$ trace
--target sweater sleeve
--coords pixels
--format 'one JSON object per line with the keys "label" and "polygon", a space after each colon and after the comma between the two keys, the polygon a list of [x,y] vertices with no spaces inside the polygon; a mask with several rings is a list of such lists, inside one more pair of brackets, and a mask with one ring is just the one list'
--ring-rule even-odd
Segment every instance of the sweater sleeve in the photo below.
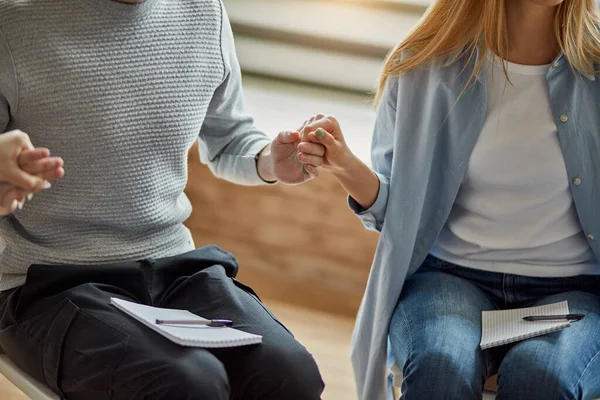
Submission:
{"label": "sweater sleeve", "polygon": [[17,95],[17,88],[16,71],[10,49],[6,39],[0,28],[0,133],[4,133],[9,125],[11,109],[16,109]]}
{"label": "sweater sleeve", "polygon": [[[11,110],[16,108],[17,93],[16,74],[14,63],[8,44],[4,35],[0,29],[0,134],[6,132],[10,119]],[[0,237],[0,254],[3,250],[3,245]],[[0,222],[7,217],[8,216],[0,216]]]}
{"label": "sweater sleeve", "polygon": [[378,109],[371,149],[371,154],[373,169],[380,182],[380,186],[377,198],[372,206],[368,209],[363,208],[351,197],[348,198],[348,202],[351,209],[360,219],[368,230],[381,231],[383,226],[388,202],[392,165],[395,127],[396,125],[396,110],[395,106],[397,97],[398,87],[398,78],[389,78],[381,102]]}
{"label": "sweater sleeve", "polygon": [[255,156],[272,141],[263,133],[255,128],[253,118],[245,113],[241,74],[239,63],[235,51],[232,29],[225,10],[221,2],[222,16],[222,25],[221,42],[223,59],[225,70],[224,80],[215,92],[209,106],[199,137],[201,161],[206,164],[216,176],[238,184],[247,185],[257,185],[265,183],[258,174]]}

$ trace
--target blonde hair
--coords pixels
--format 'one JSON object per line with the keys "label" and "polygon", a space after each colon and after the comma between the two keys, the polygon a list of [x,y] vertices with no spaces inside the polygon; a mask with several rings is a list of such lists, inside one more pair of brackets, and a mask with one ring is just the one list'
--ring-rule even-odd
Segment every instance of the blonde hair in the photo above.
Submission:
{"label": "blonde hair", "polygon": [[[505,60],[508,46],[505,18],[505,0],[437,0],[427,11],[421,20],[402,42],[391,51],[385,61],[378,92],[376,96],[376,103],[380,102],[388,77],[401,75],[433,59],[448,59],[454,55],[467,56],[469,64],[477,56],[474,68],[467,82],[467,86],[480,71],[489,50]],[[558,45],[572,68],[587,75],[595,75],[594,63],[600,63],[600,33],[598,27],[600,23],[600,17],[595,0],[566,0],[558,6],[555,22],[555,31]]]}

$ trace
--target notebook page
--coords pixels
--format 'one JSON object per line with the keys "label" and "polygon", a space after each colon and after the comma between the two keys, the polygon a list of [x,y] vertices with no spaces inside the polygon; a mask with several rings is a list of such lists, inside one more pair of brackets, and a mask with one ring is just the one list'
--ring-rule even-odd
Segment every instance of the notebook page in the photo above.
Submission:
{"label": "notebook page", "polygon": [[569,314],[569,309],[567,301],[557,303],[534,307],[507,310],[491,311],[486,311],[482,312],[482,336],[480,345],[482,349],[498,346],[545,334],[569,327],[571,322],[565,320],[561,321],[525,321],[522,317],[534,315],[562,315]]}
{"label": "notebook page", "polygon": [[111,298],[111,304],[148,327],[176,343],[185,346],[214,348],[221,347],[230,347],[253,344],[257,344],[262,342],[262,336],[248,333],[232,328],[220,328],[198,325],[178,325],[156,324],[156,319],[169,320],[194,320],[205,321],[207,320],[186,310],[168,309],[153,307],[139,304],[116,298]]}

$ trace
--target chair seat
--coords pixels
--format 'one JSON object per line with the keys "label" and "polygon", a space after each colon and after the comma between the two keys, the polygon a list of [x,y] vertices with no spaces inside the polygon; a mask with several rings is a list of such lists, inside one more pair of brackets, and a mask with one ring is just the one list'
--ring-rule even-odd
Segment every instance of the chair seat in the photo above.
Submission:
{"label": "chair seat", "polygon": [[59,397],[46,386],[18,368],[5,354],[0,354],[0,374],[4,375],[6,378],[32,400],[60,400]]}

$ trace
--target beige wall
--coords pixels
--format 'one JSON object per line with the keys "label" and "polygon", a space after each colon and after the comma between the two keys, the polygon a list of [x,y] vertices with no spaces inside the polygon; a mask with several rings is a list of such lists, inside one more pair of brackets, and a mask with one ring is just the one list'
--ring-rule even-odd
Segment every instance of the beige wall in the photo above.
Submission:
{"label": "beige wall", "polygon": [[348,209],[344,191],[331,175],[324,173],[319,179],[304,185],[292,187],[277,185],[269,187],[242,187],[214,178],[206,166],[199,163],[196,148],[190,154],[190,171],[187,192],[195,210],[186,223],[193,233],[196,246],[216,244],[235,254],[240,264],[240,279],[254,288],[262,298],[280,300],[299,305],[350,316],[355,316],[364,290],[378,235],[363,228],[362,224]]}

